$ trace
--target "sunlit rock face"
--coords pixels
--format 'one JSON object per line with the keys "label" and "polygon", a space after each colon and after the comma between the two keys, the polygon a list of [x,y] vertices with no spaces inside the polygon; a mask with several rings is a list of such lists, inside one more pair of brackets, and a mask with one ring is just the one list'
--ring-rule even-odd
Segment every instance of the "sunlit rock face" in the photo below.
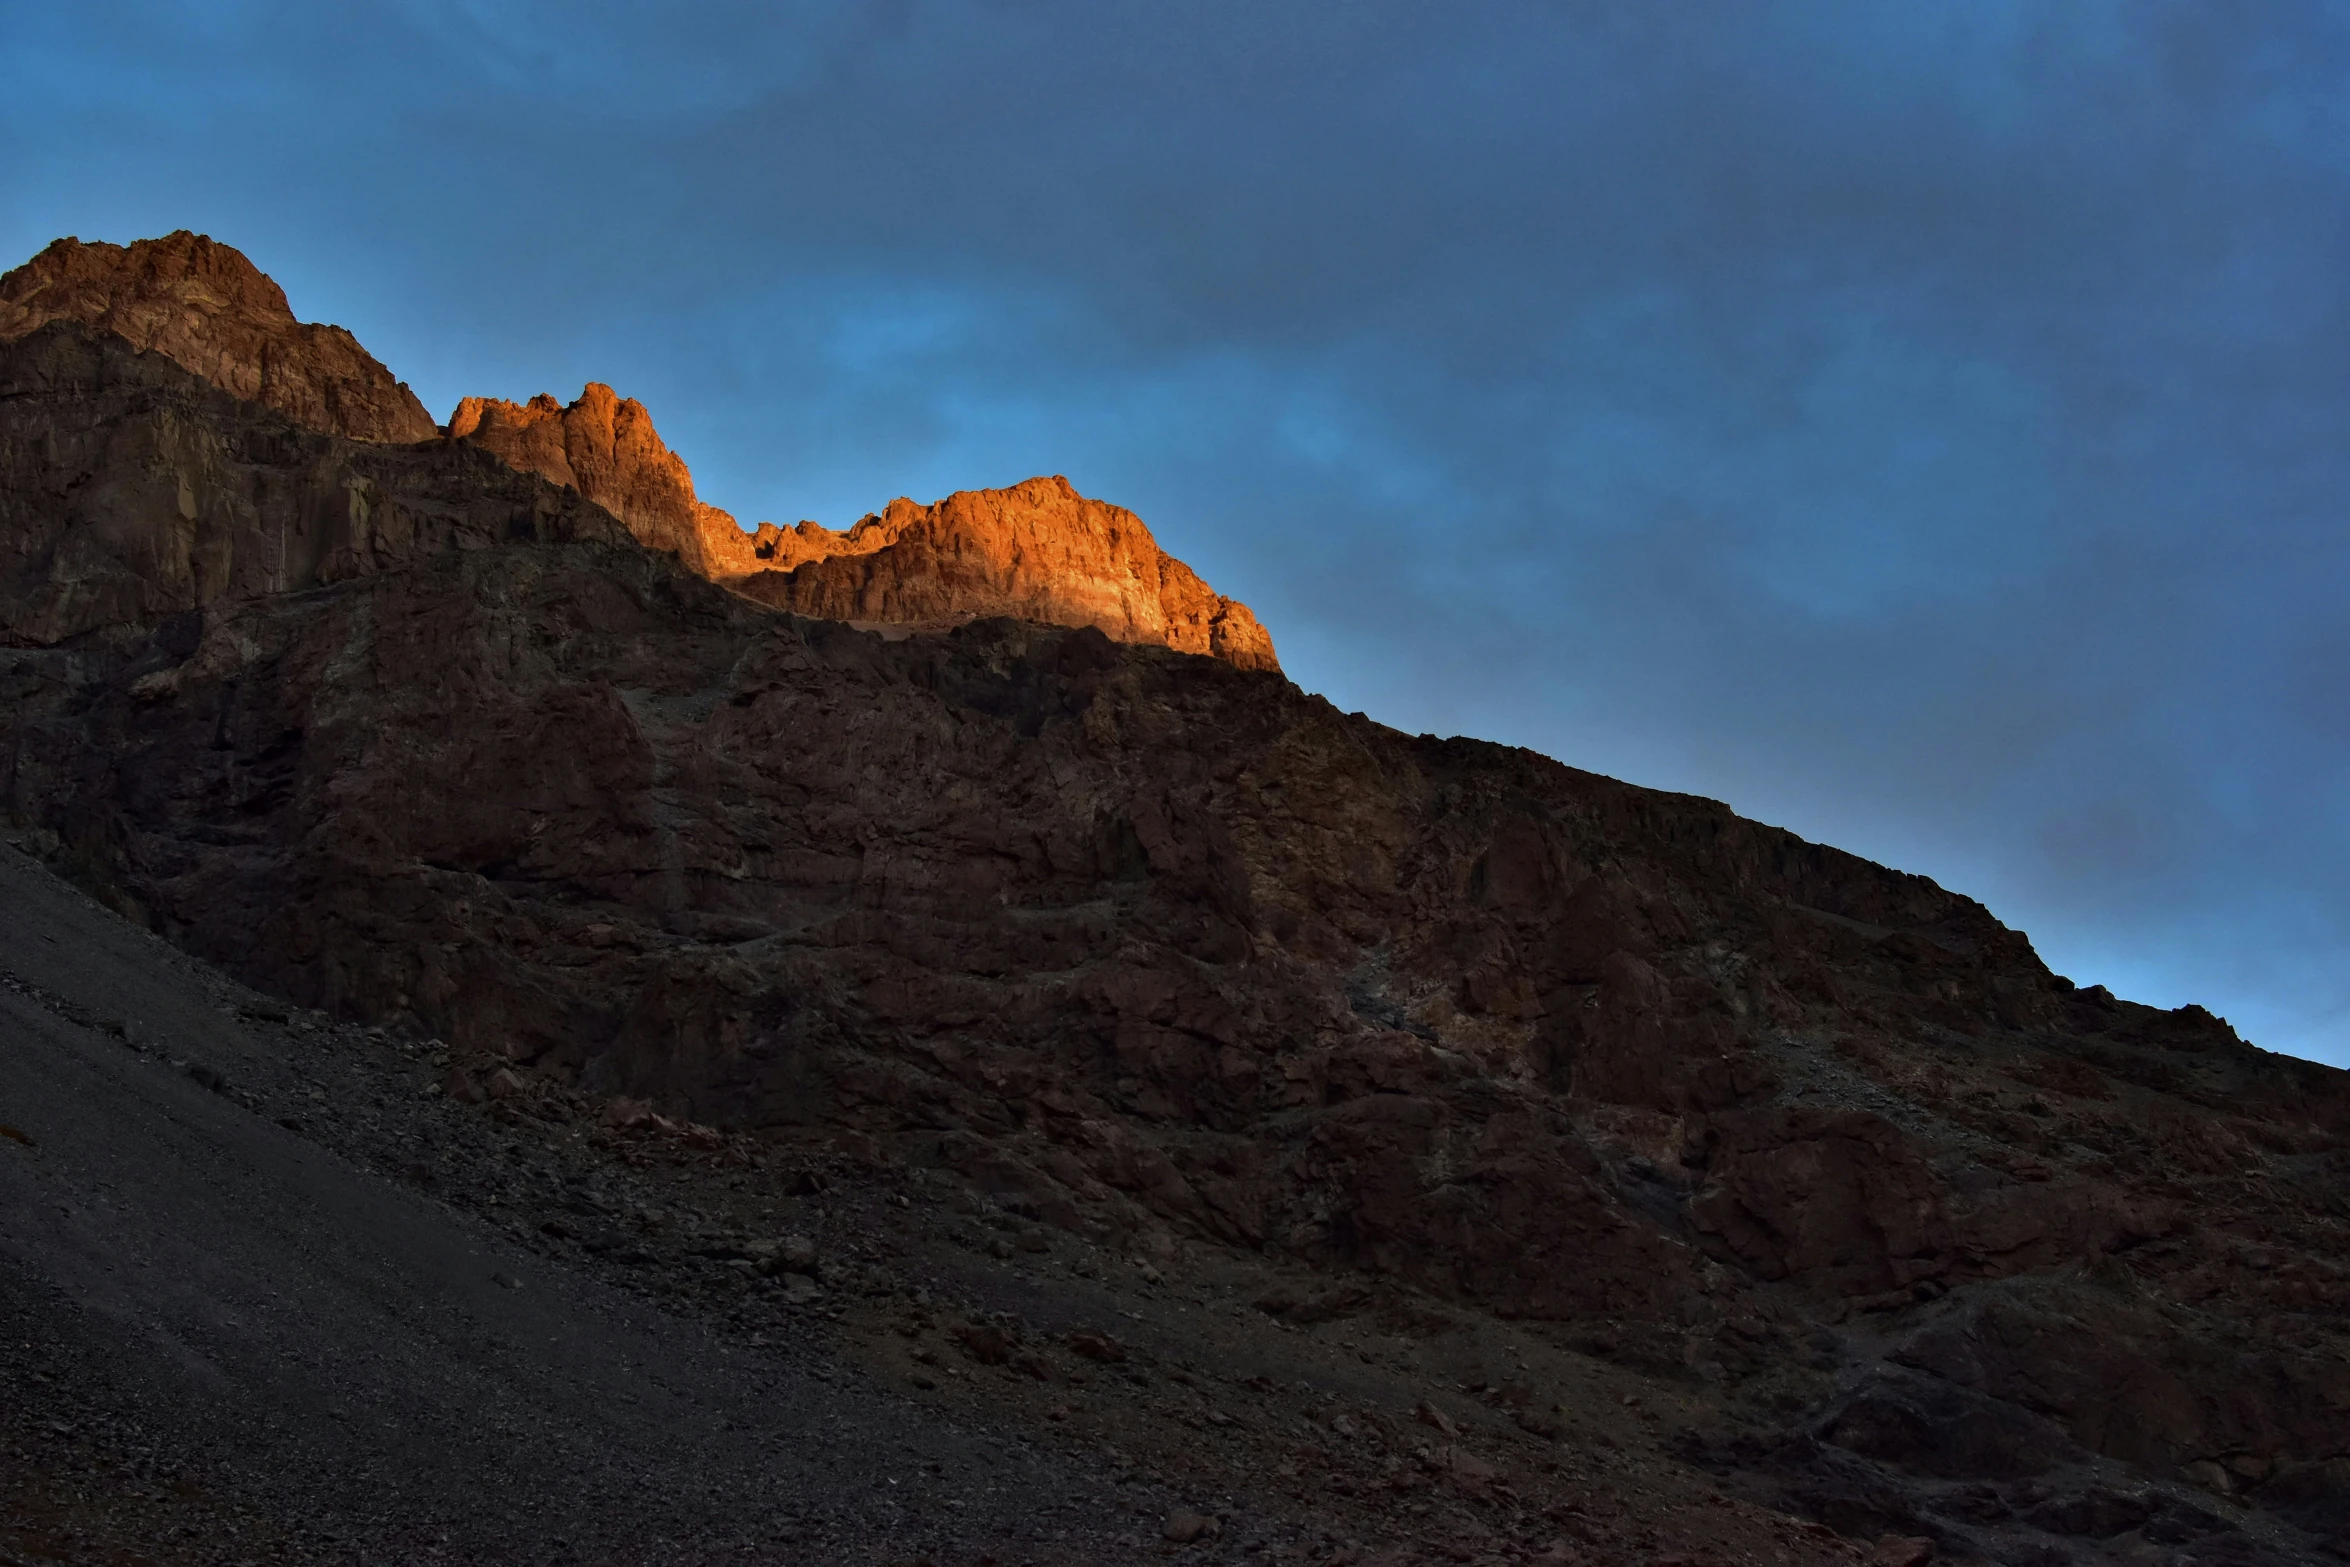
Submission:
{"label": "sunlit rock face", "polygon": [[701,574],[766,603],[811,616],[873,626],[945,628],[994,615],[1099,630],[1116,640],[1211,656],[1250,670],[1279,668],[1270,637],[1246,606],[1216,593],[1183,563],[1164,552],[1135,513],[1079,495],[1062,477],[1036,478],[1006,489],[959,492],[927,507],[902,497],[840,533],[812,522],[745,532],[728,513],[698,500],[686,464],[664,445],[642,404],[593,382],[568,406],[543,393],[524,404],[467,397],[450,416],[449,436],[487,449],[514,467],[575,489],[622,520],[647,546],[671,552]]}
{"label": "sunlit rock face", "polygon": [[[123,246],[63,238],[0,279],[0,342],[20,341],[51,322],[71,322],[160,355],[234,397],[272,409],[306,430],[368,443],[463,443],[569,490],[618,519],[642,545],[673,554],[696,573],[779,608],[867,625],[943,628],[997,615],[1102,631],[1117,641],[1165,646],[1253,669],[1278,668],[1270,638],[1246,607],[1220,595],[1163,550],[1134,513],[1080,496],[1062,478],[1034,479],[1005,490],[960,492],[928,507],[902,498],[843,533],[811,523],[746,531],[728,513],[699,500],[687,465],[664,444],[643,405],[593,382],[569,405],[543,394],[525,403],[467,397],[442,430],[414,395],[342,328],[298,322],[281,288],[235,249],[184,231]],[[159,574],[174,580],[164,599],[201,603],[225,577],[202,543],[230,524],[196,502],[236,490],[202,453],[174,456],[172,493],[148,508],[157,559],[108,573],[111,594],[137,580],[142,605]],[[79,625],[100,610],[69,569],[32,633]],[[257,544],[238,557],[275,584],[285,579]],[[110,361],[105,372],[116,385],[139,374]],[[311,508],[300,510],[303,532],[318,534]],[[56,347],[34,360],[61,362]]]}
{"label": "sunlit rock face", "polygon": [[903,498],[840,534],[806,522],[789,531],[765,529],[752,542],[764,568],[733,584],[741,593],[801,614],[856,623],[947,627],[989,615],[1100,630],[1119,642],[1160,645],[1217,658],[1245,669],[1278,669],[1271,639],[1246,606],[1216,593],[1189,568],[1163,551],[1135,513],[1082,496],[1058,476],[1031,479],[1011,488],[958,492],[928,507]]}
{"label": "sunlit rock face", "polygon": [[610,386],[592,382],[568,406],[543,393],[522,404],[491,398],[468,397],[451,413],[449,438],[481,447],[514,468],[571,488],[620,519],[641,543],[673,553],[700,574],[722,581],[745,573],[756,565],[748,538],[729,513],[698,501],[687,465],[664,445],[641,402],[620,398]]}
{"label": "sunlit rock face", "polygon": [[186,231],[125,246],[58,239],[27,263],[0,277],[0,342],[17,340],[50,322],[64,319],[117,335],[139,349],[152,350],[235,396],[279,411],[306,428],[375,443],[433,440],[438,428],[419,400],[342,327],[298,322],[282,289],[235,249]]}

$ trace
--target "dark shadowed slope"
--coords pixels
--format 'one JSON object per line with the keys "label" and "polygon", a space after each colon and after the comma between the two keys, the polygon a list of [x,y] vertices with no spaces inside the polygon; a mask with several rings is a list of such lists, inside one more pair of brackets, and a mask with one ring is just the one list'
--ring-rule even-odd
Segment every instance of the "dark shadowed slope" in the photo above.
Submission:
{"label": "dark shadowed slope", "polygon": [[[849,1560],[1027,1535],[1039,1518],[1079,1541],[1110,1509],[1066,1457],[1043,1463],[831,1368],[802,1343],[760,1347],[650,1306],[323,1145],[335,1122],[370,1122],[376,1151],[406,1146],[418,1162],[493,1159],[395,1057],[326,1030],[278,1027],[236,1012],[242,994],[8,850],[0,850],[0,1160],[0,1373],[8,1449],[0,1458],[0,1560],[88,1560],[99,1542],[189,1525],[188,1560],[285,1547],[297,1559],[340,1556],[336,1542],[365,1541],[370,1559],[540,1561],[611,1551],[635,1560]],[[320,1123],[302,1136],[240,1102],[266,1100]]]}

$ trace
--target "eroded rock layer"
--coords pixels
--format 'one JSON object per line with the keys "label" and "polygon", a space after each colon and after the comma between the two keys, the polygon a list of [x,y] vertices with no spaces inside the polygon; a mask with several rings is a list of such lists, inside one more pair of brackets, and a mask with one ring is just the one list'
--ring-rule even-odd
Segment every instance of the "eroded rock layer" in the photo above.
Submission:
{"label": "eroded rock layer", "polygon": [[152,350],[238,397],[274,408],[305,427],[357,440],[412,443],[435,438],[438,427],[415,396],[341,327],[297,322],[281,288],[235,249],[186,231],[125,246],[60,238],[30,261],[0,277],[0,342],[20,338],[51,321],[66,320],[116,334],[138,348]]}

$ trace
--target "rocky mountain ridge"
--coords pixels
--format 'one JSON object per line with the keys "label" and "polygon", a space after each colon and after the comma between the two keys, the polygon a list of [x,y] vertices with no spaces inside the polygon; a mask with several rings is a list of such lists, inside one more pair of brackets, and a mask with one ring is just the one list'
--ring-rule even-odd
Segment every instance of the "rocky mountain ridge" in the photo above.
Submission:
{"label": "rocky mountain ridge", "polygon": [[1119,642],[1161,645],[1254,669],[1278,669],[1270,637],[1245,606],[1217,593],[1161,548],[1133,512],[1080,496],[1062,477],[1037,478],[1007,489],[959,492],[927,507],[902,497],[839,533],[807,520],[787,530],[766,522],[746,533],[730,514],[699,501],[686,465],[663,445],[642,405],[593,382],[568,406],[543,393],[524,405],[469,396],[451,415],[449,437],[483,446],[520,471],[536,473],[609,509],[651,548],[668,550],[713,581],[780,608],[859,624],[943,628],[994,615],[1099,629]]}
{"label": "rocky mountain ridge", "polygon": [[157,353],[234,396],[276,410],[301,427],[353,440],[385,443],[460,442],[485,450],[520,472],[538,475],[611,513],[645,546],[673,553],[698,574],[774,605],[875,624],[944,627],[995,614],[1097,628],[1119,641],[1156,643],[1254,668],[1278,668],[1270,639],[1246,607],[1217,593],[1160,547],[1134,513],[1081,497],[1061,478],[1034,480],[1009,489],[958,493],[928,508],[902,498],[841,534],[811,522],[745,532],[730,514],[700,501],[685,463],[664,445],[642,405],[593,382],[568,406],[542,394],[524,404],[467,396],[444,428],[343,328],[297,322],[282,290],[237,250],[184,231],[124,247],[63,238],[0,279],[0,343],[20,339],[53,322],[74,322]]}
{"label": "rocky mountain ridge", "polygon": [[593,382],[568,406],[543,393],[520,405],[495,398],[465,397],[452,413],[445,435],[488,451],[513,468],[570,489],[612,513],[647,547],[671,552],[701,575],[723,582],[755,570],[752,542],[730,514],[699,501],[687,465],[663,444],[642,404],[618,397],[609,386]]}
{"label": "rocky mountain ridge", "polygon": [[[826,1149],[871,1171],[926,1172],[1158,1274],[1222,1257],[1292,1270],[1257,1309],[1284,1324],[1503,1322],[1641,1377],[1694,1412],[1672,1461],[1842,1532],[2000,1560],[2308,1561],[2350,1525],[2350,1078],[2253,1049],[2200,1008],[2160,1012],[2069,985],[1972,900],[1691,799],[1637,788],[1504,747],[1401,734],[1304,694],[1273,671],[1028,617],[922,629],[940,601],[861,573],[884,550],[984,534],[989,492],[883,516],[864,543],[728,592],[598,503],[461,439],[383,448],[308,429],[108,335],[58,321],[0,351],[0,803],[81,881],[184,948],[301,1004],[450,1046],[476,1082],[506,1072],[513,1097]],[[1078,515],[1093,502],[1033,480],[1019,508]]]}
{"label": "rocky mountain ridge", "polygon": [[1246,606],[1216,593],[1189,568],[1160,549],[1133,512],[1079,495],[1066,479],[1055,475],[1004,489],[958,492],[928,507],[902,497],[840,534],[806,522],[770,541],[763,532],[753,550],[772,549],[772,563],[729,583],[745,596],[800,614],[864,625],[910,625],[939,630],[988,615],[1100,630],[1119,643],[1163,646],[1252,670],[1279,670],[1271,639]]}
{"label": "rocky mountain ridge", "polygon": [[15,340],[52,321],[72,321],[119,336],[135,347],[159,353],[233,395],[277,410],[303,426],[355,440],[410,443],[435,438],[438,428],[419,400],[341,327],[298,323],[281,288],[238,251],[185,230],[125,246],[63,238],[0,278],[0,342]]}

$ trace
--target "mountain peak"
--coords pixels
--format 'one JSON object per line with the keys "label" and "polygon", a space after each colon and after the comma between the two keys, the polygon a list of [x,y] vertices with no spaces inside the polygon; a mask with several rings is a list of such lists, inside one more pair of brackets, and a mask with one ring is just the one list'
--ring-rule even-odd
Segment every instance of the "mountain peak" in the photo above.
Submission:
{"label": "mountain peak", "polygon": [[864,624],[944,626],[990,615],[1097,628],[1117,641],[1162,645],[1252,669],[1279,669],[1271,638],[1245,605],[1215,592],[1192,569],[1163,550],[1134,512],[1084,496],[1062,475],[1034,477],[1008,488],[959,491],[927,507],[903,496],[841,534],[804,523],[788,533],[764,527],[751,541],[763,568],[731,584],[744,595],[807,615]]}
{"label": "mountain peak", "polygon": [[1270,638],[1246,607],[1219,594],[1162,549],[1134,513],[1081,496],[1064,476],[1034,478],[1006,489],[962,491],[926,507],[904,497],[842,533],[810,523],[745,531],[730,514],[699,499],[686,463],[664,444],[643,404],[592,381],[568,404],[542,392],[523,403],[467,396],[439,428],[414,395],[343,328],[297,321],[282,289],[237,249],[185,230],[124,246],[63,237],[0,279],[0,342],[14,342],[53,322],[71,322],[158,354],[235,397],[270,408],[309,430],[361,441],[417,443],[443,438],[485,450],[511,468],[569,489],[620,522],[635,539],[735,592],[796,613],[880,626],[940,629],[995,616],[1098,629],[1118,641],[1168,646],[1252,669],[1279,669]]}
{"label": "mountain peak", "polygon": [[270,406],[307,427],[352,439],[401,443],[432,439],[437,429],[418,399],[342,327],[298,322],[282,289],[238,250],[183,230],[124,246],[63,237],[0,279],[0,341],[13,341],[52,321],[66,319],[121,336],[139,349],[157,352],[238,397]]}
{"label": "mountain peak", "polygon": [[451,413],[448,436],[483,447],[513,467],[567,486],[614,514],[648,547],[676,552],[694,570],[748,597],[802,614],[865,625],[940,629],[993,615],[1099,629],[1114,640],[1167,646],[1252,669],[1279,669],[1271,639],[1246,606],[1215,592],[1186,565],[1164,551],[1134,512],[1085,497],[1063,476],[1036,477],[1004,489],[960,491],[927,507],[903,496],[843,532],[810,522],[746,532],[729,513],[699,500],[686,464],[662,442],[642,404],[593,381],[568,405],[543,392],[522,403],[468,396]]}
{"label": "mountain peak", "polygon": [[688,466],[664,445],[642,403],[621,397],[607,384],[591,381],[569,405],[543,392],[520,404],[496,398],[465,397],[450,415],[448,437],[484,448],[514,468],[568,487],[613,514],[647,547],[673,552],[700,574],[724,582],[736,558],[748,554],[748,541],[732,516],[697,499]]}

